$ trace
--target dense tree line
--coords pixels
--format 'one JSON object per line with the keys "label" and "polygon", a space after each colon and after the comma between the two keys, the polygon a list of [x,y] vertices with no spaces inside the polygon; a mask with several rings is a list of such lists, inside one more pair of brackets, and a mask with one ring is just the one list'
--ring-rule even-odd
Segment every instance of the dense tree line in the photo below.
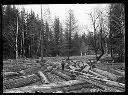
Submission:
{"label": "dense tree line", "polygon": [[99,60],[105,53],[118,54],[123,57],[124,51],[124,38],[125,32],[124,27],[124,14],[124,5],[122,4],[110,4],[107,20],[104,16],[103,11],[99,10],[96,11],[95,14],[91,13],[89,14],[92,22],[93,31],[88,30],[88,34],[83,33],[80,37],[77,21],[72,10],[68,11],[67,19],[65,21],[65,28],[64,26],[60,21],[58,17],[55,17],[55,18],[51,27],[49,23],[46,19],[46,21],[40,19],[38,15],[35,15],[34,11],[30,10],[32,11],[29,14],[24,8],[20,11],[14,6],[10,5],[2,6],[2,27],[3,49],[3,57],[6,58],[15,58],[16,48],[15,43],[16,45],[17,19],[18,21],[18,56],[25,57],[32,57],[30,58],[40,57],[41,55],[40,36],[42,32],[43,36],[43,56],[49,56],[47,57],[54,56],[77,56],[85,54],[94,54],[96,55],[96,59]]}
{"label": "dense tree line", "polygon": [[[4,58],[15,58],[16,46],[15,48],[16,41],[16,37],[17,19],[18,17],[18,56],[31,57],[37,57],[41,56],[40,36],[40,31],[44,34],[43,35],[43,56],[58,56],[56,55],[62,56],[66,56],[67,54],[69,37],[69,32],[65,30],[68,28],[64,29],[58,17],[55,17],[52,27],[50,27],[48,22],[46,22],[40,20],[38,15],[36,16],[34,12],[31,10],[30,14],[26,12],[24,8],[20,11],[17,10],[15,6],[7,5],[6,6],[2,6],[3,11],[2,16],[3,23],[2,23],[3,45],[3,52]],[[78,37],[78,34],[76,34],[74,35]],[[77,40],[74,38],[72,38],[72,40]],[[42,32],[41,30],[41,26],[42,28]],[[79,47],[78,50],[76,51],[79,51]],[[41,23],[42,21],[42,25]]]}
{"label": "dense tree line", "polygon": [[120,57],[121,60],[124,56],[125,50],[125,42],[124,44],[125,40],[125,8],[124,4],[111,4],[110,7],[109,22],[109,26],[110,30],[109,35],[109,41],[108,41],[109,43],[109,47],[111,55],[111,57],[115,57],[113,56],[115,53],[118,54]]}

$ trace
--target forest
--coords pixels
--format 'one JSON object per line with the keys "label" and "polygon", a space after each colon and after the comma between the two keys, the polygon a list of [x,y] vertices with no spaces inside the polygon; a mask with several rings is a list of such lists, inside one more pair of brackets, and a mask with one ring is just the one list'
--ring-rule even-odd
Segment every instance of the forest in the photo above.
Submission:
{"label": "forest", "polygon": [[[11,58],[15,59],[16,57],[16,49],[17,49],[19,57],[33,58],[37,58],[41,56],[41,44],[43,47],[43,56],[45,57],[66,56],[70,56],[91,55],[96,55],[96,59],[98,60],[105,54],[111,54],[112,58],[115,54],[122,58],[124,57],[125,49],[125,15],[124,4],[110,4],[109,9],[109,11],[105,14],[102,12],[105,10],[98,9],[94,11],[96,12],[90,12],[90,14],[88,14],[90,17],[92,24],[93,31],[90,31],[87,27],[88,34],[83,33],[82,35],[79,34],[80,30],[79,31],[79,26],[73,12],[73,10],[69,10],[68,13],[67,19],[65,21],[65,26],[60,22],[59,17],[55,17],[52,25],[46,20],[40,19],[38,15],[35,15],[34,11],[32,9],[30,13],[28,13],[23,7],[21,11],[20,11],[14,6],[16,5],[3,5],[2,8],[2,29],[3,51],[3,57],[4,59]],[[17,48],[16,47],[16,39],[17,41]]]}
{"label": "forest", "polygon": [[41,10],[40,12],[41,14],[40,16],[33,11],[29,12],[23,6],[21,9],[17,8],[17,5],[2,5],[2,38],[3,60],[3,68],[2,72],[3,84],[3,93],[77,93],[100,92],[125,92],[125,29],[125,5],[120,3],[112,3],[108,4],[108,8],[96,8],[91,11],[85,12],[89,18],[90,24],[84,26],[84,31],[82,31],[79,22],[76,17],[74,10],[69,8],[66,17],[64,21],[61,20],[59,16],[55,16],[52,20],[50,17],[50,10],[46,9],[44,14],[42,11],[42,7],[45,5],[39,5]]}

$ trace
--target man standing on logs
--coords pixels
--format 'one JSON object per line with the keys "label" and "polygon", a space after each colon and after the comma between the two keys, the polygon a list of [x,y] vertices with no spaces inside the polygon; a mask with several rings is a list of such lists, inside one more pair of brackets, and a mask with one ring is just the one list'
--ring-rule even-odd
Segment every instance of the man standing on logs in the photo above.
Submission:
{"label": "man standing on logs", "polygon": [[61,63],[62,69],[63,70],[64,70],[65,62],[63,59]]}

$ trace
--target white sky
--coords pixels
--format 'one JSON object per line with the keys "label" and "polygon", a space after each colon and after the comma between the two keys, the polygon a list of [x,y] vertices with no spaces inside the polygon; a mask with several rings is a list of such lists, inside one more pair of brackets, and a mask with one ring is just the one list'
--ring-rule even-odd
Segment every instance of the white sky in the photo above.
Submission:
{"label": "white sky", "polygon": [[[49,7],[51,14],[51,19],[54,19],[56,15],[57,16],[58,16],[62,23],[63,21],[64,23],[65,18],[66,20],[67,12],[70,8],[71,9],[74,11],[74,14],[77,20],[78,20],[78,24],[81,26],[81,32],[84,32],[84,30],[86,34],[87,33],[85,29],[82,28],[83,27],[87,26],[85,25],[89,26],[90,24],[90,19],[87,13],[89,13],[93,11],[93,9],[98,8],[105,8],[109,5],[107,4],[42,4],[42,12],[43,13],[45,12],[43,11]],[[41,8],[40,6],[41,4],[35,4],[31,5],[33,4],[30,4],[26,5],[19,5],[15,7],[19,7],[17,8],[22,9],[23,6],[25,9],[26,10],[29,12],[32,10],[36,13],[34,14],[38,14],[40,18],[41,16]]]}

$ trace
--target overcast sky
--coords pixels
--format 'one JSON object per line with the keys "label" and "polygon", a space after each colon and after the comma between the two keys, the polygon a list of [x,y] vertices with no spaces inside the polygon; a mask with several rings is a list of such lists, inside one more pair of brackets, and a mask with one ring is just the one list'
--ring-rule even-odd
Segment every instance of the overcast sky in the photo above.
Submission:
{"label": "overcast sky", "polygon": [[[71,9],[74,11],[74,14],[76,18],[78,21],[79,26],[81,26],[81,33],[85,31],[85,33],[87,33],[85,29],[84,28],[85,26],[89,26],[91,22],[90,21],[89,15],[86,13],[89,13],[93,11],[94,9],[99,8],[107,8],[108,4],[42,4],[42,13],[44,14],[46,9],[50,8],[48,9],[50,9],[51,19],[54,19],[56,15],[57,16],[60,18],[60,19],[62,23],[63,23],[66,18],[67,14],[67,12],[70,8]],[[40,15],[38,16],[41,17],[41,4],[32,4],[34,5],[29,4],[27,5],[19,5],[15,7],[17,7],[21,10],[24,7],[26,11],[30,12],[32,9],[35,13],[36,14]]]}

